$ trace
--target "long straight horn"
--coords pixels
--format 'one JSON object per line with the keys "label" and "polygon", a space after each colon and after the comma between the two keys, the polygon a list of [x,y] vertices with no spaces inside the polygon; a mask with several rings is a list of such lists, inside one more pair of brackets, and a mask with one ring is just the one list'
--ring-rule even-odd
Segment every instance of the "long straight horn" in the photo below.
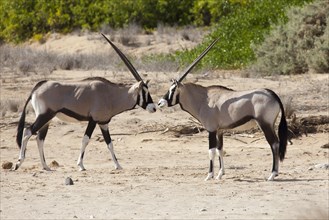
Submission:
{"label": "long straight horn", "polygon": [[216,39],[200,54],[198,58],[195,59],[191,65],[187,67],[182,76],[180,76],[178,80],[176,81],[181,82],[192,69],[209,51],[215,44],[219,39],[218,37],[217,39]]}
{"label": "long straight horn", "polygon": [[114,44],[102,33],[101,34],[114,49],[120,57],[122,60],[126,65],[137,81],[143,81],[141,77],[138,73],[137,71],[128,59]]}

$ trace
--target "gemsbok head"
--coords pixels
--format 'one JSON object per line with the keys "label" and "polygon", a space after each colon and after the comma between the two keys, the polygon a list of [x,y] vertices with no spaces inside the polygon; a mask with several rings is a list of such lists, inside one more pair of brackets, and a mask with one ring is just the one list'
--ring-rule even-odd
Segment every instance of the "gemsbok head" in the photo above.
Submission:
{"label": "gemsbok head", "polygon": [[[32,135],[37,135],[37,144],[43,169],[49,171],[50,169],[46,164],[43,147],[45,139],[51,119],[57,117],[62,119],[69,118],[79,121],[89,121],[83,138],[81,150],[77,164],[81,170],[85,170],[83,162],[86,147],[97,124],[100,128],[115,165],[115,169],[121,169],[114,152],[112,142],[108,128],[108,125],[112,117],[125,111],[133,109],[138,105],[152,113],[156,111],[156,107],[149,92],[147,84],[142,79],[134,67],[122,52],[103,34],[102,35],[115,50],[133,75],[137,82],[132,85],[113,83],[104,78],[98,77],[92,77],[76,82],[70,82],[42,81],[38,82],[31,92],[26,102],[18,124],[16,141],[20,149],[19,158],[12,170],[16,170],[21,166],[25,158],[26,147],[29,139]],[[25,129],[26,106],[31,101],[36,117],[35,121]]]}
{"label": "gemsbok head", "polygon": [[[168,92],[161,98],[158,104],[159,107],[180,105],[181,109],[189,113],[203,125],[208,132],[209,142],[209,153],[210,165],[208,174],[205,180],[208,180],[214,177],[214,161],[217,152],[219,159],[219,172],[216,179],[220,179],[224,174],[223,149],[223,130],[230,129],[240,126],[251,120],[255,120],[264,133],[265,137],[271,148],[273,159],[272,172],[268,180],[272,180],[278,175],[279,165],[279,158],[282,162],[286,154],[287,136],[287,124],[283,105],[280,99],[276,93],[268,89],[258,89],[246,91],[236,91],[222,86],[216,85],[206,87],[191,83],[182,83],[182,81],[191,70],[208,52],[218,39],[217,39],[196,59],[170,87]],[[281,119],[279,125],[277,137],[274,126],[275,121],[281,111]]]}

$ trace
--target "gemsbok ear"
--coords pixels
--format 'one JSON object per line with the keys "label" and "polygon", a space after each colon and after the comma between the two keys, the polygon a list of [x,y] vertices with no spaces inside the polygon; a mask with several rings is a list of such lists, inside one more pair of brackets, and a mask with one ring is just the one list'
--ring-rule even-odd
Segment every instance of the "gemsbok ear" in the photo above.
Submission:
{"label": "gemsbok ear", "polygon": [[148,81],[147,79],[145,83],[147,86],[150,81],[149,78]]}
{"label": "gemsbok ear", "polygon": [[143,82],[141,81],[138,82],[134,84],[133,85],[130,90],[130,92],[136,93],[136,94],[141,90],[143,86]]}
{"label": "gemsbok ear", "polygon": [[174,81],[173,79],[173,83],[178,87],[182,85],[182,83],[175,79]]}

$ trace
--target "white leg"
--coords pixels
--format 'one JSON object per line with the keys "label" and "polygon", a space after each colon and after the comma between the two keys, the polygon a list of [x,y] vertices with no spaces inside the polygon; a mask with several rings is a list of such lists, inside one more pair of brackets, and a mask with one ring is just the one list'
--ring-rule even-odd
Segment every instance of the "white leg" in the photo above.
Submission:
{"label": "white leg", "polygon": [[205,181],[206,181],[213,178],[214,176],[214,161],[216,154],[216,148],[211,148],[213,149],[209,149],[209,155],[210,163],[209,172],[206,178],[205,177]]}
{"label": "white leg", "polygon": [[51,170],[47,165],[45,161],[44,151],[43,150],[44,140],[40,140],[37,136],[37,143],[39,151],[40,158],[42,165],[43,169],[47,171],[51,171]]}
{"label": "white leg", "polygon": [[218,180],[220,180],[225,173],[224,167],[223,156],[223,149],[220,150],[216,149],[216,151],[219,157],[220,166],[218,176],[215,178]]}
{"label": "white leg", "polygon": [[82,140],[82,145],[81,149],[77,163],[77,165],[81,168],[78,170],[82,171],[86,170],[83,165],[83,159],[86,147],[88,145],[90,138],[89,139],[88,135],[84,135],[83,139]]}
{"label": "white leg", "polygon": [[17,170],[22,164],[25,158],[25,155],[27,143],[29,139],[32,135],[32,133],[30,129],[29,128],[24,130],[24,134],[22,139],[22,143],[19,156],[18,160],[16,164],[13,168],[13,170]]}
{"label": "white leg", "polygon": [[111,141],[108,145],[108,150],[109,148],[112,158],[113,162],[114,160],[115,165],[115,169],[119,169],[118,170],[122,169],[122,168],[118,162],[116,156],[115,156],[112,142]]}

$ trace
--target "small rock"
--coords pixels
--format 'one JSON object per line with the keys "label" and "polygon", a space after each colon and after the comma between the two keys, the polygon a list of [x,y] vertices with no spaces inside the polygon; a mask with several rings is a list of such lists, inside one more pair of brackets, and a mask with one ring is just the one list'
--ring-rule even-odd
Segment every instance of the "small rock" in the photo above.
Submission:
{"label": "small rock", "polygon": [[321,147],[321,148],[328,149],[329,149],[329,143],[325,144],[322,146]]}
{"label": "small rock", "polygon": [[50,166],[54,168],[55,167],[59,167],[59,163],[57,161],[53,160],[50,164]]}
{"label": "small rock", "polygon": [[95,218],[92,214],[90,217],[90,219],[94,219]]}
{"label": "small rock", "polygon": [[321,169],[329,169],[329,164],[328,163],[326,164],[319,164],[309,167],[308,170]]}
{"label": "small rock", "polygon": [[2,168],[5,169],[11,169],[13,165],[13,164],[14,163],[5,161],[4,163],[3,161]]}
{"label": "small rock", "polygon": [[200,210],[202,211],[200,212],[204,212],[208,210],[204,208]]}
{"label": "small rock", "polygon": [[73,180],[69,177],[68,176],[65,180],[65,185],[74,185]]}
{"label": "small rock", "polygon": [[318,164],[314,166],[315,168],[320,169],[329,169],[329,164],[328,163],[326,164]]}

